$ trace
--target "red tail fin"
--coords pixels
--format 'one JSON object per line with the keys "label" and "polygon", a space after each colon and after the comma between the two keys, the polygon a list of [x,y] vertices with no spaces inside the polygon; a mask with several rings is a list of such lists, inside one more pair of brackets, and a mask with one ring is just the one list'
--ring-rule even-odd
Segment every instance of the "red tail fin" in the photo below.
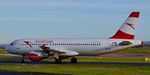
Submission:
{"label": "red tail fin", "polygon": [[132,12],[127,19],[123,24],[121,27],[114,36],[110,37],[113,39],[134,39],[135,35],[134,33],[135,31],[135,25],[138,18],[139,18],[140,12]]}

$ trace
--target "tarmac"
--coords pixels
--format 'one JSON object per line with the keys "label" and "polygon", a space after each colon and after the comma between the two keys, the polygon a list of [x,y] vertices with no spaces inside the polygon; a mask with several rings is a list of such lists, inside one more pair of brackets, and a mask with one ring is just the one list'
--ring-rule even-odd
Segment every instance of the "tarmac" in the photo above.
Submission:
{"label": "tarmac", "polygon": [[0,69],[0,74],[3,75],[59,75],[57,74],[49,74],[37,73],[39,74],[35,73],[29,73],[17,72],[13,72],[1,71]]}
{"label": "tarmac", "polygon": [[[150,63],[148,62],[79,62],[76,64],[108,64],[121,65],[125,65],[140,66],[150,66]],[[0,69],[0,74],[3,75],[61,75],[59,74],[53,74],[39,73],[31,73],[17,72],[9,72],[1,70]],[[22,64],[18,59],[12,58],[13,59],[8,58],[10,59],[0,59],[0,63],[4,63],[7,64],[5,63],[12,64]],[[42,64],[56,64],[53,62],[44,61],[36,62],[31,61],[27,61],[23,64],[29,64],[30,66],[30,64],[34,65],[35,63],[35,65]],[[72,64],[69,62],[64,62],[61,64]]]}

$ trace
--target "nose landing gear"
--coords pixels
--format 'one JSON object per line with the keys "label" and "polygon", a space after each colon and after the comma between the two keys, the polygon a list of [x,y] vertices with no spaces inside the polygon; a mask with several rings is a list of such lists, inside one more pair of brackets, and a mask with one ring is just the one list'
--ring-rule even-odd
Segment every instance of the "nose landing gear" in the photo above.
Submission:
{"label": "nose landing gear", "polygon": [[25,55],[22,55],[21,59],[21,63],[24,63],[25,61]]}

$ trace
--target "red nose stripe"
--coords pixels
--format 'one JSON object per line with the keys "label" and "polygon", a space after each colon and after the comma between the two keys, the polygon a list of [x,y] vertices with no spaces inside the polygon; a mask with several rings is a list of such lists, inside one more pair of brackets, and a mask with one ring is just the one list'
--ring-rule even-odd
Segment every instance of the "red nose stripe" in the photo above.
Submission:
{"label": "red nose stripe", "polygon": [[139,18],[139,16],[140,12],[133,12],[128,16],[131,17]]}
{"label": "red nose stripe", "polygon": [[134,35],[128,34],[123,32],[119,30],[113,37],[110,38],[115,39],[134,39]]}

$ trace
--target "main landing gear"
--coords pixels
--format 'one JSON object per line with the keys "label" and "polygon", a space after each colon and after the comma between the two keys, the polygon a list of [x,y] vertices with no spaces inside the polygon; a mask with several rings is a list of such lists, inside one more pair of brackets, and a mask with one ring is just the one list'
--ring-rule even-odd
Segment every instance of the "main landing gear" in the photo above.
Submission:
{"label": "main landing gear", "polygon": [[61,64],[62,62],[62,60],[60,59],[55,59],[55,63],[57,64]]}
{"label": "main landing gear", "polygon": [[[57,64],[61,64],[62,63],[62,59],[55,59],[55,63]],[[71,63],[77,63],[77,58],[73,57],[72,59],[71,57]]]}
{"label": "main landing gear", "polygon": [[71,57],[71,63],[77,63],[77,58],[73,57],[72,59]]}

